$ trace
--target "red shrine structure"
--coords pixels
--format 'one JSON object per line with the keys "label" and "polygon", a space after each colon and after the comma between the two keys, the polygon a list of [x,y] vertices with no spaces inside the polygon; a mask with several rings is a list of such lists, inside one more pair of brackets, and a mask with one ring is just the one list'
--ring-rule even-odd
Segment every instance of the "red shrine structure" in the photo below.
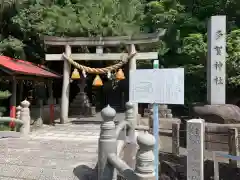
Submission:
{"label": "red shrine structure", "polygon": [[[16,59],[10,57],[4,56],[0,56],[0,78],[8,79],[11,83],[12,84],[11,93],[12,93],[10,107],[10,117],[15,117],[16,115],[16,108],[17,86],[17,80],[20,86],[22,86],[22,81],[25,80],[31,80],[37,82],[47,82],[48,84],[49,94],[51,102],[50,105],[50,116],[54,112],[52,86],[52,80],[57,78],[61,78],[61,75],[58,74],[52,71],[46,67],[42,65],[38,65],[27,61]],[[22,92],[17,93],[21,96]],[[27,97],[21,97],[25,99]],[[49,119],[53,120],[51,117]],[[22,99],[20,98],[20,100],[24,100]]]}

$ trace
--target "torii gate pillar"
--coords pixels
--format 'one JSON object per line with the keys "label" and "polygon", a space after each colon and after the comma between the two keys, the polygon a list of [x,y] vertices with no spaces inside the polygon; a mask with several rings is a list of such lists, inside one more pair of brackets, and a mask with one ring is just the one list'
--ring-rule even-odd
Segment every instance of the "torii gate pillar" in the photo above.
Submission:
{"label": "torii gate pillar", "polygon": [[[64,60],[63,76],[62,93],[61,102],[61,106],[60,123],[62,124],[67,121],[68,117],[69,107],[69,100],[70,84],[70,80],[71,66],[67,60],[65,58]],[[71,47],[70,45],[66,45],[65,48],[65,52],[68,57],[71,55]]]}
{"label": "torii gate pillar", "polygon": [[[131,70],[135,70],[137,69],[136,56],[135,56],[131,58],[129,62],[129,73]],[[138,115],[138,103],[134,103],[134,117],[137,123]],[[129,54],[134,54],[136,52],[135,45],[133,44],[131,44],[129,48]],[[130,90],[129,88],[129,92],[130,94]],[[130,76],[130,73],[129,74]],[[130,86],[129,87],[130,89]]]}

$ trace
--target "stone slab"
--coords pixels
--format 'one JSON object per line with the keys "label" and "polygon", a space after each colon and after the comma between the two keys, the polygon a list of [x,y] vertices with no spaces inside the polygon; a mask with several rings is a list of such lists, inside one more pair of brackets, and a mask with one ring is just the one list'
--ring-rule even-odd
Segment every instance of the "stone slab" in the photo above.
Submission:
{"label": "stone slab", "polygon": [[97,158],[97,147],[100,130],[100,125],[86,124],[75,125],[69,124],[63,124],[65,125],[47,126],[43,126],[43,128],[35,131],[30,134],[29,137],[13,138],[6,138],[0,139],[0,178],[5,180],[9,179],[16,180],[14,179],[23,180],[47,180],[45,179],[54,180],[79,180],[74,174],[73,171],[76,167],[83,165],[89,166],[91,169],[95,166]]}

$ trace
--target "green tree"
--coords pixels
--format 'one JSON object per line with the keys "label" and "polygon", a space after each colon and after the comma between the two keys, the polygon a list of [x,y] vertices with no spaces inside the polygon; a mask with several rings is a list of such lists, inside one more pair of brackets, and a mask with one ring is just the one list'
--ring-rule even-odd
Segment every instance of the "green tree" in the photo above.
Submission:
{"label": "green tree", "polygon": [[130,35],[135,34],[141,31],[141,21],[143,18],[144,5],[138,0],[98,0],[100,1],[92,0],[68,0],[48,1],[48,3],[43,0],[40,0],[33,2],[28,6],[19,10],[18,14],[12,19],[13,24],[20,29],[21,39],[25,46],[25,52],[27,56],[36,61],[39,61],[44,55],[44,46],[42,40],[43,35],[60,36],[106,36],[123,35],[127,34]]}
{"label": "green tree", "polygon": [[21,40],[16,37],[17,32],[15,28],[12,23],[11,18],[16,15],[18,10],[25,5],[26,1],[22,0],[1,0],[0,3],[0,53],[2,53],[6,55],[12,56],[20,58],[20,57],[24,57],[24,45]]}
{"label": "green tree", "polygon": [[151,27],[150,31],[153,31],[161,27],[167,28],[167,35],[163,41],[165,51],[160,56],[165,67],[177,67],[175,66],[185,67],[186,71],[186,102],[202,101],[206,101],[206,72],[207,50],[207,40],[206,36],[207,30],[207,22],[210,16],[221,14],[227,14],[227,29],[228,33],[227,38],[227,74],[228,92],[232,92],[240,85],[239,76],[239,31],[240,26],[239,15],[239,11],[240,3],[235,0],[206,1],[208,0],[198,1],[182,0],[178,1],[174,0],[163,0],[159,1],[148,1],[145,20],[145,26]]}
{"label": "green tree", "polygon": [[[233,93],[240,84],[239,56],[240,50],[239,44],[240,28],[240,1],[234,0],[199,0],[195,1],[187,0],[104,0],[22,0],[2,1],[0,14],[2,19],[1,23],[0,52],[10,56],[21,57],[25,57],[38,63],[44,56],[44,45],[42,39],[43,35],[60,36],[100,36],[133,35],[141,31],[148,32],[153,32],[161,28],[167,28],[166,36],[156,45],[145,47],[145,50],[154,50],[157,48],[161,62],[164,67],[184,67],[186,70],[186,102],[190,103],[194,101],[204,101],[206,98],[206,81],[207,39],[206,35],[207,31],[207,22],[210,16],[220,14],[227,14],[227,74],[228,90]],[[141,64],[142,68],[147,64]]]}

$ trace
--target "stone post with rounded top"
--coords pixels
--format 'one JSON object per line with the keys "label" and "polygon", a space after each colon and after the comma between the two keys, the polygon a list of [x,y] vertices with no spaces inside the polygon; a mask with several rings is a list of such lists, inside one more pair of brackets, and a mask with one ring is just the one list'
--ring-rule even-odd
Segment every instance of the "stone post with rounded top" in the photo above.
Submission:
{"label": "stone post with rounded top", "polygon": [[127,128],[126,136],[126,140],[127,144],[124,151],[124,160],[130,167],[134,169],[135,167],[135,157],[137,149],[136,136],[135,129],[137,122],[136,117],[135,119],[134,108],[134,104],[127,102],[126,104],[125,121],[127,121],[130,123],[130,127]]}
{"label": "stone post with rounded top", "polygon": [[116,136],[114,119],[116,115],[116,111],[108,105],[108,106],[103,109],[102,108],[101,114],[103,121],[101,125],[101,129],[100,134],[98,148],[98,180],[112,180],[115,176],[114,167],[111,166],[107,161],[107,155],[111,153],[117,153],[117,149]]}
{"label": "stone post with rounded top", "polygon": [[128,128],[127,133],[128,138],[126,138],[130,141],[136,142],[135,133],[136,121],[134,113],[134,104],[133,104],[129,102],[127,102],[126,105],[125,120],[126,121],[130,123],[131,127],[132,128]]}
{"label": "stone post with rounded top", "polygon": [[18,107],[17,105],[16,112],[16,119],[20,119],[20,116],[22,107],[19,105]]}
{"label": "stone post with rounded top", "polygon": [[125,120],[131,123],[131,124],[134,128],[135,130],[136,123],[134,113],[134,104],[133,104],[129,102],[127,102],[126,105]]}
{"label": "stone post with rounded top", "polygon": [[135,172],[138,178],[138,180],[153,180],[155,179],[154,166],[154,155],[153,151],[155,142],[155,137],[147,132],[144,133],[140,134],[137,138],[137,142],[139,146],[139,149],[136,156],[136,165]]}
{"label": "stone post with rounded top", "polygon": [[20,132],[24,135],[28,135],[30,131],[30,124],[31,120],[30,115],[30,109],[29,111],[30,102],[29,102],[26,100],[25,100],[21,102],[21,105],[22,109],[21,107],[20,120],[24,121],[23,122],[23,125],[20,130]]}

